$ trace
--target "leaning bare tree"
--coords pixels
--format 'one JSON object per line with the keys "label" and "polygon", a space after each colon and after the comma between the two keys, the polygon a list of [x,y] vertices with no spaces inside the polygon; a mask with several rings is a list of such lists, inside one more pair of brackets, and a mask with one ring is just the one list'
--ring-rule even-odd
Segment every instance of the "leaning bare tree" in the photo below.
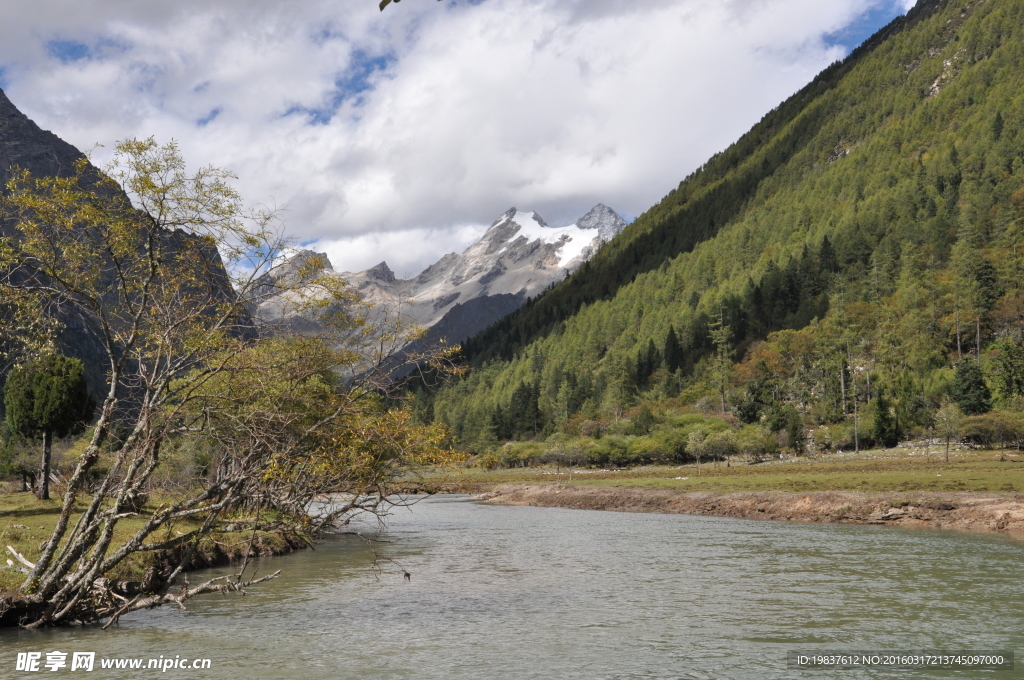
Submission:
{"label": "leaning bare tree", "polygon": [[[201,540],[227,518],[247,517],[253,532],[262,527],[267,509],[275,509],[273,521],[308,528],[364,510],[375,511],[389,492],[388,482],[408,463],[428,460],[440,450],[441,434],[414,425],[405,410],[382,408],[380,379],[389,360],[378,351],[409,330],[400,324],[372,330],[356,296],[335,277],[302,276],[291,282],[272,275],[288,249],[269,210],[246,210],[227,173],[210,167],[189,175],[174,143],[160,146],[151,140],[121,142],[104,174],[83,161],[69,178],[38,178],[21,171],[10,181],[3,211],[15,222],[17,234],[0,240],[1,292],[16,309],[23,327],[48,328],[32,311],[46,317],[74,315],[97,336],[108,385],[88,446],[70,475],[55,528],[34,562],[18,555],[25,577],[18,606],[28,627],[107,618],[111,622],[129,611],[183,601],[201,593],[242,589],[272,577],[219,579],[191,586],[183,577]],[[203,440],[216,455],[200,486],[163,501],[148,513],[141,506],[165,449],[183,436]],[[251,313],[265,296],[283,295],[320,320],[323,333],[302,336],[268,335]],[[129,588],[107,576],[137,553],[159,554],[144,581]],[[349,500],[324,512],[314,512],[312,503],[341,492]],[[117,527],[127,517],[145,520],[127,532]],[[115,427],[126,434],[115,448],[108,441]],[[108,471],[95,480],[102,456]]]}

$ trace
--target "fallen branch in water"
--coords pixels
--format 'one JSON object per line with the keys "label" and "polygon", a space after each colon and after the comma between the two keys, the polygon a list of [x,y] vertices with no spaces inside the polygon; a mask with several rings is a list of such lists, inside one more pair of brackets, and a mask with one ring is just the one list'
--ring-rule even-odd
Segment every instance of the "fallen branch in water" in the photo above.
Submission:
{"label": "fallen branch in water", "polygon": [[[158,595],[138,596],[129,601],[112,613],[102,612],[100,618],[110,615],[110,620],[101,628],[106,629],[117,622],[125,614],[144,609],[154,608],[167,604],[176,604],[183,610],[187,609],[184,605],[185,601],[199,595],[220,592],[220,593],[239,592],[243,595],[247,594],[244,589],[276,578],[282,572],[278,570],[272,574],[256,579],[252,579],[244,582],[228,581],[228,576],[216,577],[190,589],[186,578],[181,589],[176,593],[167,593]],[[106,594],[116,595],[109,587]],[[119,597],[122,601],[127,598]]]}

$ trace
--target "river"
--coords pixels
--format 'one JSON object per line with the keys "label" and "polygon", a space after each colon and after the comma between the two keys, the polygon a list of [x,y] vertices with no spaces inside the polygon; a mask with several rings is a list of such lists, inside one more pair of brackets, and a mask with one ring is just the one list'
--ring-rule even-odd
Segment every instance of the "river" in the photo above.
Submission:
{"label": "river", "polygon": [[[253,588],[247,596],[208,596],[189,602],[187,612],[168,608],[131,615],[107,632],[94,627],[36,631],[0,630],[0,678],[77,676],[67,668],[36,673],[14,672],[17,653],[96,651],[96,670],[85,678],[200,678],[214,680],[312,679],[457,679],[602,678],[963,677],[1019,677],[1011,671],[815,671],[786,669],[786,651],[800,649],[987,649],[1024,650],[1024,545],[999,537],[857,526],[810,525],[685,516],[491,506],[463,497],[436,497],[394,512],[375,547],[354,536],[333,536],[314,550],[260,561],[260,573],[282,569],[281,579]],[[99,658],[210,658],[209,670],[101,670]]]}

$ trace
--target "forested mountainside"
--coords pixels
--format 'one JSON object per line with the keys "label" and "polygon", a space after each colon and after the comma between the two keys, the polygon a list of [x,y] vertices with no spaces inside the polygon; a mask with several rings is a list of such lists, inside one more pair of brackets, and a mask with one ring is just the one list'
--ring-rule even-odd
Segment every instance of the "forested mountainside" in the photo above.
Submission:
{"label": "forested mountainside", "polygon": [[1013,414],[1024,389],[1024,292],[1021,281],[1024,240],[1024,79],[1024,3],[1007,0],[923,2],[774,110],[730,148],[712,158],[567,280],[463,345],[471,369],[465,378],[435,393],[417,395],[423,419],[442,418],[470,450],[487,450],[500,440],[563,433],[595,439],[631,412],[641,414],[638,437],[671,407],[692,404],[758,430],[751,437],[772,435],[796,448],[813,432],[819,445],[853,446],[852,438],[890,442],[948,421],[948,401],[970,416],[994,407]]}

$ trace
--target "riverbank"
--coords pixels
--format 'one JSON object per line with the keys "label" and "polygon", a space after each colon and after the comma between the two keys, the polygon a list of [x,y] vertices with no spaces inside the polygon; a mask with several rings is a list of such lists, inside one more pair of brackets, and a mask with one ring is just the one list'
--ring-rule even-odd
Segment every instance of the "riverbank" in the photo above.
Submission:
{"label": "riverbank", "polygon": [[493,504],[655,513],[703,515],[749,519],[801,522],[883,525],[1005,534],[1024,541],[1024,494],[1003,495],[972,492],[903,492],[867,493],[852,491],[822,491],[806,493],[775,491],[720,493],[708,492],[690,492],[621,486],[617,487],[548,483],[544,484],[504,484],[477,496]]}
{"label": "riverbank", "polygon": [[[15,626],[32,608],[16,590],[24,580],[24,574],[17,569],[2,566],[12,557],[8,545],[29,561],[34,561],[52,531],[60,510],[60,499],[41,501],[28,493],[0,494],[0,563],[0,627]],[[245,559],[288,554],[308,547],[309,539],[295,532],[281,530],[253,532],[252,526],[227,523],[200,541],[188,564],[187,571],[238,564]],[[122,593],[130,594],[140,590],[150,567],[179,560],[182,548],[172,551],[133,554],[108,575]],[[122,519],[115,531],[115,540],[126,538],[146,520],[145,516]],[[146,506],[151,512],[155,502]]]}
{"label": "riverbank", "polygon": [[428,480],[440,489],[482,493],[503,484],[532,484],[567,482],[577,485],[622,486],[681,491],[709,491],[719,493],[750,491],[789,491],[797,493],[834,490],[876,493],[917,491],[932,492],[975,492],[1005,494],[1024,492],[1024,453],[1013,450],[975,450],[957,447],[951,450],[948,461],[942,450],[902,446],[892,449],[770,459],[753,465],[741,460],[715,464],[667,466],[646,466],[623,469],[568,469],[551,466],[502,469],[470,468],[451,471]]}

